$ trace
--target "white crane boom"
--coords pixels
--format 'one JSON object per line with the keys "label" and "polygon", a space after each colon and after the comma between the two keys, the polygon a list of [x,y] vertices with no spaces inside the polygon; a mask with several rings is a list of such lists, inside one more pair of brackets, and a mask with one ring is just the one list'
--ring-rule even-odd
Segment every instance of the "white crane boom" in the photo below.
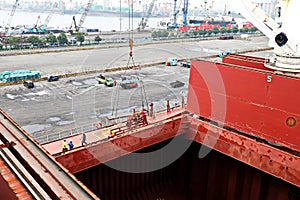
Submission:
{"label": "white crane boom", "polygon": [[80,20],[78,25],[76,29],[78,29],[75,31],[79,31],[79,30],[82,26],[85,20],[89,10],[94,0],[89,0],[88,4],[87,4],[83,13]]}
{"label": "white crane boom", "polygon": [[277,23],[267,15],[256,5],[252,3],[248,0],[232,0],[234,6],[240,11],[242,15],[267,36],[270,40],[270,45],[274,47],[274,56],[264,65],[267,67],[276,70],[291,72],[300,72],[300,48],[298,48],[300,45],[300,27],[296,24],[297,19],[300,19],[300,11],[299,13],[300,1],[298,0],[278,0],[278,3],[276,7],[276,11],[277,21],[283,22],[280,24]]}
{"label": "white crane boom", "polygon": [[46,28],[52,17],[54,13],[55,8],[57,8],[58,4],[59,3],[55,2],[49,14],[42,25],[41,26],[41,27]]}
{"label": "white crane boom", "polygon": [[38,26],[38,25],[41,21],[40,16],[38,16],[37,20],[34,26],[35,30]]}
{"label": "white crane boom", "polygon": [[10,27],[12,20],[13,17],[15,12],[18,5],[18,1],[20,0],[16,0],[10,13],[7,23],[5,27],[5,36],[7,36],[8,31]]}
{"label": "white crane boom", "polygon": [[155,0],[152,0],[149,6],[146,17],[145,16],[145,20],[143,17],[141,23],[139,25],[142,30],[145,29],[146,26],[148,22],[150,16],[154,7]]}

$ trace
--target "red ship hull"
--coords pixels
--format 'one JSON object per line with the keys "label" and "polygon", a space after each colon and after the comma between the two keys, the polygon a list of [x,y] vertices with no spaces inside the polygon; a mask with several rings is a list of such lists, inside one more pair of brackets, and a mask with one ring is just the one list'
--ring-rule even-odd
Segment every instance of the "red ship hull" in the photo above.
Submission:
{"label": "red ship hull", "polygon": [[292,151],[300,152],[300,130],[299,121],[300,109],[299,105],[300,99],[300,95],[296,92],[300,90],[300,78],[298,77],[276,73],[264,67],[264,59],[246,56],[236,55],[231,55],[223,58],[223,63],[216,63],[199,60],[192,61],[191,66],[187,109],[190,112],[246,134],[249,134],[272,144],[287,148]]}

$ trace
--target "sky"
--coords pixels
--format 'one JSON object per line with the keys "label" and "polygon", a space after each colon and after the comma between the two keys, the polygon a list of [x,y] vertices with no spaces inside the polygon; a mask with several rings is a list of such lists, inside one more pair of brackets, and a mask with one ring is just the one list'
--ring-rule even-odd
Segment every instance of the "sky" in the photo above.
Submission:
{"label": "sky", "polygon": [[[233,4],[234,0],[189,0],[189,6],[190,8],[197,7],[199,8],[202,4],[203,7],[205,3],[203,2],[207,1],[207,6],[208,8],[211,4],[212,6],[212,1],[214,1],[214,6],[212,7],[216,10],[224,10],[226,4],[227,8],[227,10],[230,11],[236,10],[236,9]],[[86,2],[86,3],[90,0],[63,0],[61,1],[70,2]],[[252,1],[259,2],[270,2],[275,0],[254,0]],[[162,2],[174,2],[174,0],[156,0],[157,3],[161,1]],[[48,1],[52,1],[54,2],[59,0],[33,0],[35,1],[42,2]],[[180,3],[180,1],[182,5],[181,5],[183,8],[183,4],[184,0],[177,0],[177,5],[181,4]],[[106,0],[94,0],[94,3],[98,2],[99,4],[104,3],[102,2]],[[17,0],[0,0],[0,2],[2,1],[11,2],[13,3]],[[109,0],[115,4],[118,2],[120,2],[120,0]],[[152,0],[140,0],[143,2],[149,2]],[[30,1],[28,0],[19,0],[20,2],[25,1]],[[123,1],[125,0],[121,0]]]}
{"label": "sky", "polygon": [[[214,3],[214,8],[220,10],[224,9],[225,4],[227,4],[228,5],[230,0],[215,0]],[[190,6],[194,7],[195,6],[199,7],[200,5],[204,5],[204,0],[189,0]],[[210,6],[212,1],[213,0],[207,0],[207,6]]]}
{"label": "sky", "polygon": [[[230,3],[230,0],[214,0],[215,4],[214,2],[215,7],[220,7],[221,4],[223,8],[226,2],[227,5],[229,1]],[[199,5],[203,4],[204,6],[204,0],[189,0],[189,4],[192,6],[195,6],[199,7]],[[88,2],[88,0],[71,0],[73,2]],[[160,1],[166,2],[173,2],[173,0],[163,0]],[[212,1],[213,0],[207,0],[207,5],[210,5]],[[48,1],[48,0],[33,0],[36,1],[43,2]],[[7,2],[15,2],[15,0],[5,0]],[[150,0],[141,0],[144,2],[150,2]],[[114,2],[119,2],[119,0],[110,0]],[[63,0],[63,1],[67,2],[71,1],[69,0]],[[103,0],[98,0],[98,2],[103,2]],[[177,0],[177,3],[181,2],[181,0]],[[155,2],[159,2],[160,0],[155,0],[157,1]],[[94,0],[94,2],[97,2],[97,0]],[[56,1],[54,0],[49,0],[51,1]],[[185,0],[182,0],[182,5],[183,3],[183,1]],[[3,0],[0,0],[0,2],[3,1]],[[23,0],[18,0],[21,1]],[[24,0],[27,1],[29,0]]]}

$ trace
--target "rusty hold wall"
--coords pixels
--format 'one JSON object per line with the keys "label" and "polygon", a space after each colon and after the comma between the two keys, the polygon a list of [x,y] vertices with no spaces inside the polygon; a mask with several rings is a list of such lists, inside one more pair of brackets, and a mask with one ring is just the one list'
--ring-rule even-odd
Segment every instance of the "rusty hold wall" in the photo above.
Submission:
{"label": "rusty hold wall", "polygon": [[[175,200],[224,199],[264,199],[277,200],[288,199],[293,200],[300,199],[300,189],[270,175],[260,171],[215,151],[211,151],[209,155],[202,159],[198,159],[198,153],[201,145],[195,142],[193,142],[188,151],[175,162],[167,167],[154,172],[138,174],[127,173],[114,170],[103,164],[76,174],[75,175],[87,186],[103,200],[151,200],[162,199],[166,200],[170,199]],[[139,165],[143,166],[152,164],[151,160],[147,159],[134,163],[130,163],[126,161],[126,155],[113,161],[121,165],[125,165],[128,167],[135,165]],[[142,152],[152,151],[163,146],[169,141],[163,143],[157,144],[146,149],[142,150]],[[160,160],[169,155],[162,153]]]}

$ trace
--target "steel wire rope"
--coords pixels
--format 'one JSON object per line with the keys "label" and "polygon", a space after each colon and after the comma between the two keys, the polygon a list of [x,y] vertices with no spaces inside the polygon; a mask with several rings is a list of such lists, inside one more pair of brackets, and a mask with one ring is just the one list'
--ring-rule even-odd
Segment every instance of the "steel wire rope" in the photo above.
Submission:
{"label": "steel wire rope", "polygon": [[[133,26],[133,0],[130,1],[132,2],[128,1],[129,7],[128,15],[129,19],[128,21],[129,23],[129,29],[128,33],[129,41],[129,45],[130,49],[129,56],[126,68],[129,68],[130,61],[132,61],[132,65],[133,67],[136,71],[136,77],[139,82],[140,82],[141,86],[141,94],[142,106],[142,110],[144,110],[145,103],[147,106],[147,110],[149,110],[149,107],[146,94],[145,88],[142,80],[140,80],[138,74],[135,64],[133,56],[133,39],[134,35]],[[119,92],[120,85],[116,85],[117,87],[116,91],[113,96],[115,96],[113,103],[112,114],[113,116],[115,112],[115,117],[117,117],[117,113],[119,100],[120,93]],[[124,75],[126,74],[126,70],[125,69]]]}
{"label": "steel wire rope", "polygon": [[129,35],[130,41],[129,40],[130,52],[130,56],[127,65],[127,69],[130,61],[130,57],[132,59],[132,63],[134,68],[135,68],[136,72],[136,76],[139,81],[141,85],[141,91],[142,107],[142,111],[144,108],[144,98],[145,96],[145,100],[147,107],[148,111],[149,110],[148,105],[146,94],[144,86],[143,81],[139,79],[138,73],[135,65],[132,51],[133,49],[133,33],[134,35],[133,28],[133,0],[131,0],[131,18],[130,16],[131,22],[131,27],[129,21],[129,34],[131,30],[131,35]]}
{"label": "steel wire rope", "polygon": [[114,98],[113,102],[112,115],[113,117],[115,113],[115,117],[117,117],[117,111],[119,100],[119,95],[120,97],[119,92],[119,87],[120,87],[117,83],[116,88],[117,88],[114,93],[113,96],[117,97],[115,98]]}
{"label": "steel wire rope", "polygon": [[[135,65],[132,54],[133,40],[133,0],[130,1],[132,2],[128,1],[128,8],[129,6],[128,14],[128,20],[129,32],[128,30],[129,44],[130,49],[129,58],[126,67],[127,68],[129,68],[129,64],[131,59],[134,67]],[[119,89],[121,87],[120,84],[117,84],[116,86],[117,88],[113,95],[114,98],[113,98],[112,115],[113,116],[116,118],[117,116],[118,105],[120,96]],[[126,74],[126,70],[125,69],[124,75]],[[115,117],[114,115],[115,113]],[[122,77],[121,78],[122,80]]]}
{"label": "steel wire rope", "polygon": [[141,87],[141,92],[142,106],[142,110],[144,110],[144,109],[145,103],[148,111],[149,109],[149,104],[148,104],[146,92],[143,81],[139,79],[138,73],[136,69],[136,75],[137,79],[140,83]]}

